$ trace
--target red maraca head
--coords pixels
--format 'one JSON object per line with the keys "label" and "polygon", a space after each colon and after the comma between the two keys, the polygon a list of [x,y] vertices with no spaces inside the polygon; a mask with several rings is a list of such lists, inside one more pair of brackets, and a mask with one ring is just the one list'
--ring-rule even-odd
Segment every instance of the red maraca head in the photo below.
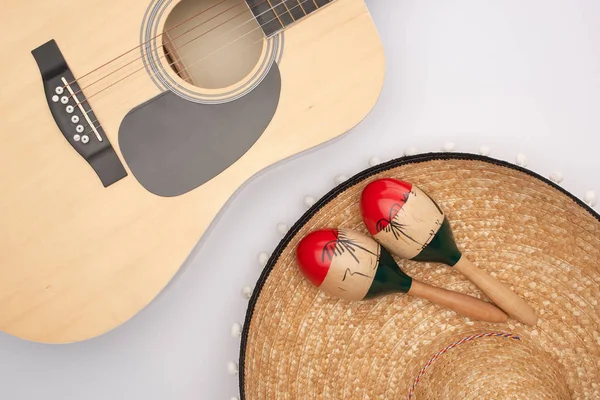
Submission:
{"label": "red maraca head", "polygon": [[[396,282],[402,273],[391,257],[374,239],[356,231],[345,229],[322,229],[311,232],[302,239],[297,247],[297,261],[302,274],[319,289],[333,296],[348,300],[360,300],[390,291],[395,283],[384,283],[378,281],[372,288],[378,269],[382,265],[380,261],[384,260],[383,267],[387,272],[383,273],[382,277],[395,277]],[[406,278],[402,277],[403,285],[399,290],[406,289]]]}
{"label": "red maraca head", "polygon": [[370,183],[362,190],[360,206],[362,218],[367,228],[372,235],[375,235],[382,230],[391,222],[407,201],[412,190],[412,184],[400,180],[389,178],[383,178]]}
{"label": "red maraca head", "polygon": [[328,250],[334,251],[338,238],[338,230],[334,229],[320,229],[312,232],[305,236],[297,246],[296,253],[299,268],[302,274],[317,287],[321,285],[325,279],[329,270],[333,257],[328,257]]}
{"label": "red maraca head", "polygon": [[443,211],[434,200],[417,186],[405,181],[389,178],[384,178],[372,182],[364,188],[361,197],[361,213],[364,222],[369,231],[378,242],[393,253],[403,258],[420,261],[439,262],[453,266],[460,259],[461,255],[455,244],[450,226]]}

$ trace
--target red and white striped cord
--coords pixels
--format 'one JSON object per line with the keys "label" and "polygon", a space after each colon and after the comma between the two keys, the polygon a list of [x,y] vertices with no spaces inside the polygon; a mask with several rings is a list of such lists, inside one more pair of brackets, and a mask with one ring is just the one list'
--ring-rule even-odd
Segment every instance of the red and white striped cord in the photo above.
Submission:
{"label": "red and white striped cord", "polygon": [[520,340],[520,338],[514,335],[508,333],[498,332],[486,332],[466,337],[460,340],[449,345],[438,352],[429,360],[427,362],[420,371],[413,384],[409,392],[408,399],[411,399],[414,393],[416,387],[420,379],[425,373],[428,368],[442,355],[451,349],[459,345],[472,340],[483,337],[491,337],[493,336],[498,337],[511,338],[515,340]]}

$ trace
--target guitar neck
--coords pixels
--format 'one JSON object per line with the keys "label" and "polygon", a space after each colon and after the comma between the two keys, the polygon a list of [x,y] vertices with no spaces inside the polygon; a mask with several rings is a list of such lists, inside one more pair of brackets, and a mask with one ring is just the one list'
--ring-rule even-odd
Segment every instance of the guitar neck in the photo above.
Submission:
{"label": "guitar neck", "polygon": [[245,0],[248,6],[267,37],[272,36],[285,29],[325,6],[333,2],[335,0]]}

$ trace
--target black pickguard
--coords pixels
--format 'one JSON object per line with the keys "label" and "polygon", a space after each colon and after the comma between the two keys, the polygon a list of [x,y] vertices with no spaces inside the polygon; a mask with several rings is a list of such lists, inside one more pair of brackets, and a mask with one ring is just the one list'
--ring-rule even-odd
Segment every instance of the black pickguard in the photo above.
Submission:
{"label": "black pickguard", "polygon": [[240,99],[221,104],[199,104],[185,100],[173,93],[166,92],[137,107],[129,112],[123,120],[119,130],[119,145],[125,161],[135,177],[145,189],[159,196],[171,197],[186,193],[202,185],[226,169],[247,152],[263,133],[275,114],[280,97],[281,79],[277,64],[273,63],[268,73],[259,85]]}

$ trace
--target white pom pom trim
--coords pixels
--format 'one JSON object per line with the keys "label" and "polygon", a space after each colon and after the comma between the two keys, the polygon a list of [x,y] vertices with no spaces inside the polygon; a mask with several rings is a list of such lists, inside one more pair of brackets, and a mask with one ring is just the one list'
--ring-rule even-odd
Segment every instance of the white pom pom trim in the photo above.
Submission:
{"label": "white pom pom trim", "polygon": [[308,207],[312,207],[316,202],[316,201],[315,197],[308,195],[304,197],[304,204]]}
{"label": "white pom pom trim", "polygon": [[345,175],[341,174],[339,175],[338,175],[334,178],[334,182],[339,185],[340,184],[346,181],[349,178]]}
{"label": "white pom pom trim", "polygon": [[520,153],[516,156],[516,164],[522,167],[528,166],[527,165],[527,158],[524,154]]}
{"label": "white pom pom trim", "polygon": [[380,164],[381,163],[381,159],[379,158],[380,157],[374,156],[370,158],[368,163],[369,163],[370,166],[373,167]]}
{"label": "white pom pom trim", "polygon": [[489,156],[491,153],[491,149],[490,147],[486,145],[482,145],[479,149],[479,154],[485,156]]}
{"label": "white pom pom trim", "polygon": [[549,175],[549,179],[554,182],[557,183],[563,182],[564,176],[561,172],[554,172]]}
{"label": "white pom pom trim", "polygon": [[251,286],[247,285],[242,288],[242,293],[241,291],[242,296],[246,299],[250,299],[252,295],[253,290]]}
{"label": "white pom pom trim", "polygon": [[412,156],[417,154],[418,152],[417,148],[415,147],[410,147],[404,151],[404,155],[407,156]]}
{"label": "white pom pom trim", "polygon": [[230,331],[233,338],[236,338],[241,336],[242,328],[241,324],[240,324],[236,322],[232,324]]}
{"label": "white pom pom trim", "polygon": [[598,198],[595,192],[590,190],[585,193],[584,200],[589,206],[594,207],[597,205]]}
{"label": "white pom pom trim", "polygon": [[276,227],[277,231],[280,235],[285,235],[289,229],[288,225],[282,222],[279,222]]}
{"label": "white pom pom trim", "polygon": [[443,151],[450,152],[454,151],[456,147],[455,143],[451,142],[446,142],[442,148]]}
{"label": "white pom pom trim", "polygon": [[238,367],[237,363],[231,361],[227,363],[227,372],[231,375],[236,375],[238,372]]}
{"label": "white pom pom trim", "polygon": [[263,251],[258,254],[257,258],[259,265],[263,267],[266,266],[267,263],[269,258],[269,254],[268,253]]}

